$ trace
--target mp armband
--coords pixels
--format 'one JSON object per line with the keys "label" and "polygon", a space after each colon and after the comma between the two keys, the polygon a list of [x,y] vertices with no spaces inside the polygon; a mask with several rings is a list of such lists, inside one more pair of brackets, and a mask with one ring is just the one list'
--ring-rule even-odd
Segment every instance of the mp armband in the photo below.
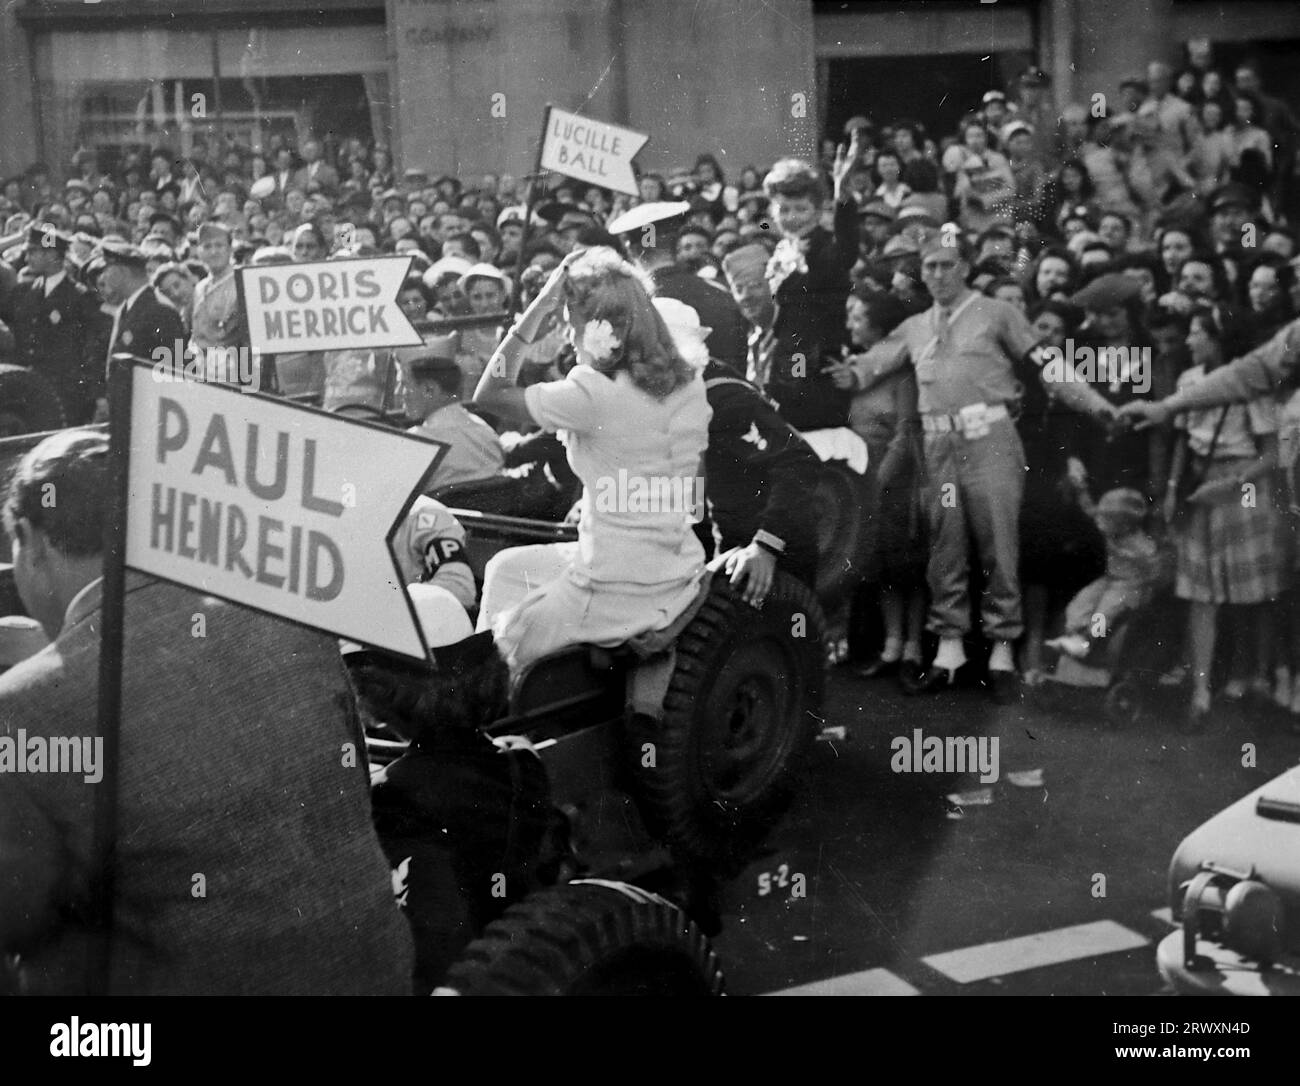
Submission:
{"label": "mp armband", "polygon": [[754,535],[753,542],[774,555],[782,555],[785,550],[785,543],[781,538],[760,528]]}
{"label": "mp armband", "polygon": [[453,562],[469,563],[460,540],[448,538],[440,538],[429,541],[424,548],[423,562],[426,579],[437,573],[442,565]]}

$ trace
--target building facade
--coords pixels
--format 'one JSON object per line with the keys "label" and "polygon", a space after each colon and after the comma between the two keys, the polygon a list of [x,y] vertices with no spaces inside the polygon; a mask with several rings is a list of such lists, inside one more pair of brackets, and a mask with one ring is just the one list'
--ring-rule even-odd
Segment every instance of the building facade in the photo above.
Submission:
{"label": "building facade", "polygon": [[821,0],[284,0],[272,7],[249,0],[20,0],[0,9],[0,171],[13,174],[40,158],[60,176],[77,147],[93,145],[109,156],[130,145],[185,147],[218,131],[256,148],[271,134],[355,137],[391,146],[398,164],[469,176],[489,172],[523,173],[532,168],[545,102],[624,124],[651,135],[638,160],[650,169],[690,163],[702,149],[717,154],[729,174],[787,153],[814,154],[819,136],[855,114],[909,115],[944,131],[990,87],[1004,86],[1030,62],[1050,73],[1057,104],[1116,92],[1118,81],[1156,57],[1179,63],[1183,41],[1207,37],[1230,59],[1251,51],[1262,58],[1270,90],[1300,98],[1300,3],[1262,0],[1054,0],[825,2]]}

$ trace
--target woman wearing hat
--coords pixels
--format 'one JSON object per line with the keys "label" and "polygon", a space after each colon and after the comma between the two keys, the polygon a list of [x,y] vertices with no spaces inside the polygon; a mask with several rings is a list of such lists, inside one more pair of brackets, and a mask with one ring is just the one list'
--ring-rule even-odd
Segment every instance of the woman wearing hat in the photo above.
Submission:
{"label": "woman wearing hat", "polygon": [[[569,644],[584,643],[612,646],[670,625],[695,598],[704,566],[704,550],[694,532],[696,487],[711,414],[701,374],[682,358],[638,271],[610,249],[594,248],[570,254],[502,342],[479,383],[475,403],[507,419],[563,433],[570,464],[585,486],[578,542],[506,549],[491,560],[486,570],[479,629],[492,628],[513,670]],[[562,381],[515,388],[523,348],[561,307],[579,362]],[[649,480],[660,480],[658,500],[645,498]]]}
{"label": "woman wearing hat", "polygon": [[[471,315],[479,316],[501,312],[505,309],[510,293],[509,282],[504,273],[489,263],[481,262],[473,265],[459,278],[459,286],[466,300]],[[459,335],[458,360],[464,372],[464,398],[471,399],[487,364],[499,344],[503,331],[500,325],[462,329]]]}
{"label": "woman wearing hat", "polygon": [[994,223],[1011,221],[1011,202],[1015,194],[1015,185],[1009,164],[1005,156],[989,147],[988,130],[978,117],[970,117],[962,127],[963,144],[959,156],[954,156],[959,168],[955,171],[953,192],[960,205],[959,221],[964,228],[976,234]]}

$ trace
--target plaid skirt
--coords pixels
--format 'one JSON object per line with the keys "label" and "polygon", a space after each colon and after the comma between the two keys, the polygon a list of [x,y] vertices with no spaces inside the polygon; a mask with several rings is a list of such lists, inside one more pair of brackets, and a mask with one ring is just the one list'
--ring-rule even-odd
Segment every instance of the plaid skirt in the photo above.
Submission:
{"label": "plaid skirt", "polygon": [[[1218,505],[1189,505],[1184,511],[1184,524],[1178,539],[1176,594],[1180,599],[1213,604],[1255,604],[1274,599],[1282,589],[1283,563],[1277,549],[1279,527],[1271,477],[1266,476],[1253,480],[1256,489],[1254,505],[1247,507],[1238,499]],[[1233,459],[1212,462],[1205,481],[1236,477],[1252,460]]]}

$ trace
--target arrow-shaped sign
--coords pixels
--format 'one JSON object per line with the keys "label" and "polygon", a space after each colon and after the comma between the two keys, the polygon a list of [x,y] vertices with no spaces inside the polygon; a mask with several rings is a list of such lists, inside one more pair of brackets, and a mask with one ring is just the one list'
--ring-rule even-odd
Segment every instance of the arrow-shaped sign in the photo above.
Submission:
{"label": "arrow-shaped sign", "polygon": [[397,296],[413,258],[398,256],[245,267],[239,270],[252,351],[263,355],[348,349],[419,346],[423,341],[397,304]]}
{"label": "arrow-shaped sign", "polygon": [[391,547],[391,539],[428,476],[447,449],[444,444],[220,385],[156,380],[150,366],[138,365],[132,370],[126,565],[146,573],[346,638],[427,661],[427,647]]}
{"label": "arrow-shaped sign", "polygon": [[635,196],[639,192],[632,168],[632,159],[648,140],[648,135],[552,107],[549,112],[540,159],[541,168],[555,171],[575,179]]}

